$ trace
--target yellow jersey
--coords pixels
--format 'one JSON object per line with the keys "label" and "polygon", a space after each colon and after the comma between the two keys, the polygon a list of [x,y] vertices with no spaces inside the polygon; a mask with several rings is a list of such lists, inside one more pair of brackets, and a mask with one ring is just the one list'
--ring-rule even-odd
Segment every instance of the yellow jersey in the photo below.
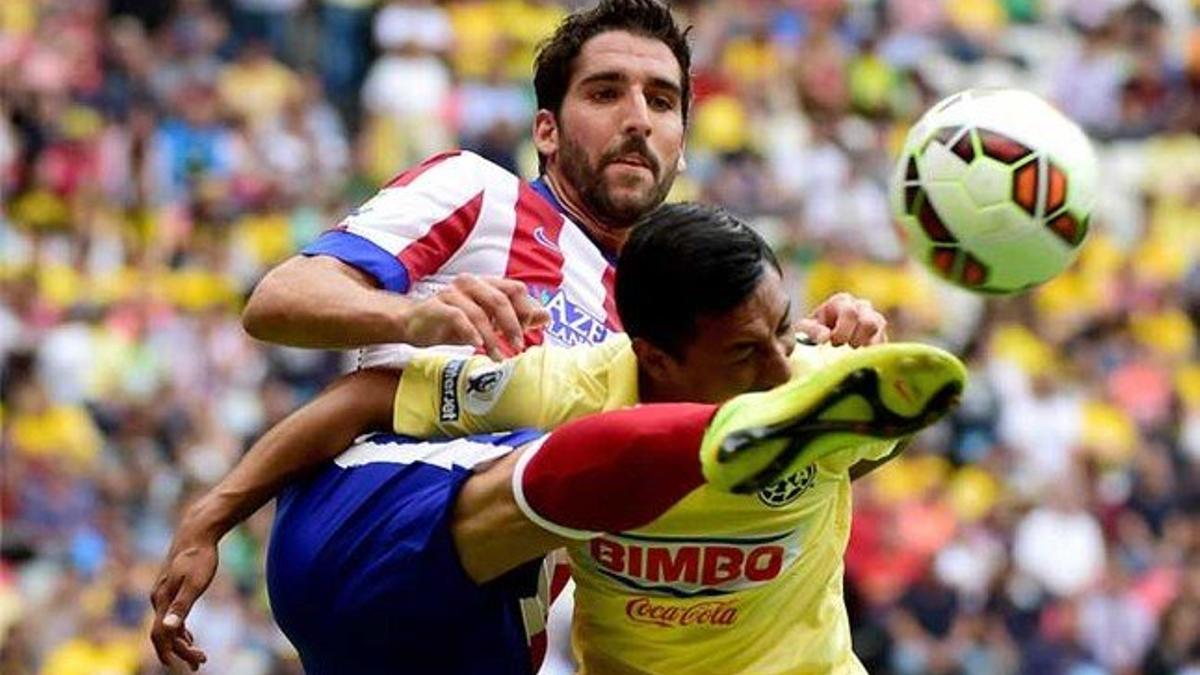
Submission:
{"label": "yellow jersey", "polygon": [[[842,593],[843,561],[852,517],[849,467],[861,460],[879,459],[892,451],[893,443],[877,443],[824,458],[754,495],[734,495],[701,486],[651,524],[635,531],[603,535],[567,546],[577,587],[571,646],[581,673],[866,673],[851,649],[850,630]],[[550,429],[583,415],[637,404],[637,363],[627,338],[621,334],[598,346],[533,348],[499,365],[483,357],[420,356],[406,368],[395,398],[394,421],[396,432],[422,437],[469,434],[528,427]],[[849,348],[798,345],[792,357],[794,376],[803,376],[849,353]]]}

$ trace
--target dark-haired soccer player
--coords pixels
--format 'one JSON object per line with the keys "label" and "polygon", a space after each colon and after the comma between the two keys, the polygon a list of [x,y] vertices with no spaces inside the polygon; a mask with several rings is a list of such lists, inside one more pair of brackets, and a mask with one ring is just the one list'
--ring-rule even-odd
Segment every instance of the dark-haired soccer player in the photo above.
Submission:
{"label": "dark-haired soccer player", "polygon": [[[852,653],[841,593],[841,560],[849,530],[849,485],[852,471],[889,456],[895,440],[912,434],[946,412],[963,383],[964,369],[952,356],[928,346],[897,344],[860,349],[797,345],[776,259],[757,233],[719,209],[692,205],[664,205],[636,230],[621,255],[616,302],[628,332],[596,347],[537,347],[499,365],[483,357],[418,356],[408,367],[393,400],[396,435],[378,435],[352,446],[316,477],[284,491],[268,555],[268,583],[276,619],[299,650],[308,673],[527,672],[519,599],[537,579],[537,558],[567,544],[577,582],[574,643],[579,661],[587,672],[862,672]],[[305,428],[350,427],[365,407],[385,421],[393,398],[353,387],[301,411],[273,442],[313,447]],[[536,429],[423,443],[412,440],[530,426],[553,430],[549,435]],[[402,654],[400,667],[385,655]]]}

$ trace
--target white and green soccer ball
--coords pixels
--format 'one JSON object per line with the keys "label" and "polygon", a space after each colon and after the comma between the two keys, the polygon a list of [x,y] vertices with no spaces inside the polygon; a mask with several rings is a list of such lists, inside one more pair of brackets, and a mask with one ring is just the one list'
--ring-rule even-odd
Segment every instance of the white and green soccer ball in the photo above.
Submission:
{"label": "white and green soccer ball", "polygon": [[909,252],[941,278],[974,292],[1003,294],[1020,292],[1046,281],[1063,271],[1075,258],[1087,234],[1096,191],[1097,161],[1089,140],[1078,126],[1035,94],[1015,89],[970,89],[945,98],[928,111],[908,133],[891,185],[892,211],[907,233]]}

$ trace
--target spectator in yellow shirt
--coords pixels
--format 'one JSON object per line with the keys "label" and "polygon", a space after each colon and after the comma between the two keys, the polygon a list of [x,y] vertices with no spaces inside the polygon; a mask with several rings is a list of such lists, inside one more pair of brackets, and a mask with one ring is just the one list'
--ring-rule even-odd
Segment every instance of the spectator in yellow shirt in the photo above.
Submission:
{"label": "spectator in yellow shirt", "polygon": [[253,128],[262,128],[279,116],[290,99],[301,94],[295,73],[274,59],[265,43],[251,42],[246,45],[238,55],[238,59],[222,73],[218,82],[218,90],[222,104],[231,111],[246,118]]}

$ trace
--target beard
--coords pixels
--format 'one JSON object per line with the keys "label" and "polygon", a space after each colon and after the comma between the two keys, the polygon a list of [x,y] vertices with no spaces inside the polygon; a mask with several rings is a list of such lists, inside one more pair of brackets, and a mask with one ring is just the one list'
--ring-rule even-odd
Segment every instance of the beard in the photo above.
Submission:
{"label": "beard", "polygon": [[[677,174],[677,168],[674,163],[664,171],[658,160],[650,151],[644,138],[640,136],[629,136],[615,148],[605,152],[594,166],[588,161],[586,151],[564,133],[559,150],[559,157],[564,176],[574,188],[584,208],[599,221],[618,228],[629,227],[662,203],[665,199]],[[650,165],[650,171],[655,180],[652,184],[635,193],[616,197],[605,180],[604,169],[619,158],[633,154],[638,155]]]}

